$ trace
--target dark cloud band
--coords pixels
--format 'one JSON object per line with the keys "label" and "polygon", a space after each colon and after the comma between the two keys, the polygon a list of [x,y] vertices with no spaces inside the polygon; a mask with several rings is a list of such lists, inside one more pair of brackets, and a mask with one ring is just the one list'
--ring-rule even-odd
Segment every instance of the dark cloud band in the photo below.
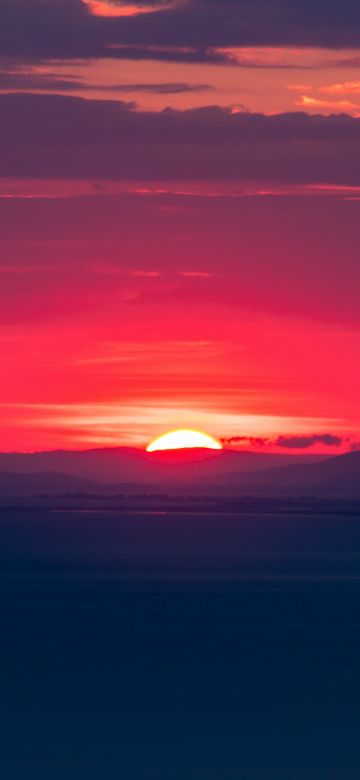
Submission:
{"label": "dark cloud band", "polygon": [[[341,3],[324,0],[271,0],[265,3],[261,0],[190,0],[185,3],[172,4],[152,3],[153,12],[121,17],[103,17],[91,15],[90,6],[81,0],[2,0],[0,8],[0,56],[40,59],[64,58],[123,57],[126,52],[122,47],[129,47],[126,55],[142,59],[148,47],[166,47],[151,50],[151,56],[158,59],[172,58],[187,61],[209,61],[219,58],[226,62],[226,55],[215,50],[230,47],[257,46],[311,46],[331,48],[355,48],[359,47],[360,5],[357,0],[347,0]],[[142,8],[143,4],[135,1],[131,5]]]}
{"label": "dark cloud band", "polygon": [[277,183],[298,184],[318,183],[360,186],[360,161],[358,153],[360,138],[360,120],[346,115],[325,117],[294,113],[270,116],[258,114],[236,113],[215,106],[185,111],[165,110],[159,113],[137,111],[134,104],[117,101],[88,100],[64,96],[24,94],[0,95],[0,110],[2,118],[0,129],[0,168],[2,177],[84,178],[89,179],[169,181],[272,181]]}

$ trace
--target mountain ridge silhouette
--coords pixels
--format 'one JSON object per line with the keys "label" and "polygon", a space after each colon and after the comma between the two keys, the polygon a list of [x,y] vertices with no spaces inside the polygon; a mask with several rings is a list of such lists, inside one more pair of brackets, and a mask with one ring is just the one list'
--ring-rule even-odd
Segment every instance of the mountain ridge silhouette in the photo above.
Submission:
{"label": "mountain ridge silhouette", "polygon": [[[280,456],[280,465],[276,456],[258,453],[238,453],[230,451],[222,451],[212,456],[194,451],[182,454],[178,463],[174,457],[168,461],[164,455],[144,454],[140,451],[124,448],[115,450],[61,451],[28,454],[0,453],[0,495],[32,495],[39,492],[93,492],[106,494],[120,492],[158,492],[206,494],[263,495],[314,495],[325,496],[340,495],[360,497],[360,451],[320,459],[289,457],[293,460],[284,464],[284,457]],[[7,463],[10,468],[3,468]]]}

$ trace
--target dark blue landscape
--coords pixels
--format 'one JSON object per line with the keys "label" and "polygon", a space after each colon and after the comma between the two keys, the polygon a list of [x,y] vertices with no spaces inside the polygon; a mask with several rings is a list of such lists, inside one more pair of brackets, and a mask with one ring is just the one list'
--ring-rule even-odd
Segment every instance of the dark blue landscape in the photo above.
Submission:
{"label": "dark blue landscape", "polygon": [[34,499],[27,504],[2,506],[0,526],[1,608],[1,777],[5,780],[114,780],[354,780],[360,776],[359,726],[360,722],[360,539],[359,506],[356,501],[243,501],[203,505],[197,500],[168,505],[138,499],[122,507],[113,500],[100,505],[79,499],[53,503]]}

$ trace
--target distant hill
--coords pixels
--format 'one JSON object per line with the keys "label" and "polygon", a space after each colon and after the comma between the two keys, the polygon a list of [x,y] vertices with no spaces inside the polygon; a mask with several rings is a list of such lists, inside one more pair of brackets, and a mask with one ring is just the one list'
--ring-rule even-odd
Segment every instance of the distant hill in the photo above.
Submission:
{"label": "distant hill", "polygon": [[95,493],[108,495],[118,493],[130,494],[152,492],[175,494],[213,495],[296,496],[312,495],[323,497],[327,496],[360,497],[360,451],[326,459],[302,458],[300,462],[289,462],[290,456],[275,456],[258,453],[241,453],[229,451],[189,450],[179,452],[150,454],[135,450],[114,450],[94,450],[83,452],[70,452],[62,451],[45,453],[0,455],[0,467],[8,466],[0,473],[0,497],[15,496],[33,496],[37,494]]}
{"label": "distant hill", "polygon": [[63,474],[82,479],[93,480],[97,482],[121,485],[131,483],[152,486],[170,483],[190,483],[194,481],[210,479],[220,480],[227,475],[237,474],[284,466],[294,463],[316,463],[322,458],[306,455],[254,453],[225,450],[196,449],[171,452],[162,452],[150,453],[134,448],[112,448],[81,451],[57,451],[34,453],[0,453],[0,470],[11,473],[28,474],[47,472]]}
{"label": "distant hill", "polygon": [[80,492],[88,493],[92,492],[101,491],[101,487],[91,480],[80,479],[62,474],[45,472],[41,473],[31,474],[0,472],[0,497],[14,497],[31,496],[42,493],[47,494],[69,493]]}
{"label": "distant hill", "polygon": [[273,468],[245,474],[235,473],[226,476],[221,480],[203,483],[196,486],[198,490],[205,492],[222,493],[265,495],[299,495],[360,497],[360,450],[331,458],[317,463],[307,464],[296,464],[278,468]]}

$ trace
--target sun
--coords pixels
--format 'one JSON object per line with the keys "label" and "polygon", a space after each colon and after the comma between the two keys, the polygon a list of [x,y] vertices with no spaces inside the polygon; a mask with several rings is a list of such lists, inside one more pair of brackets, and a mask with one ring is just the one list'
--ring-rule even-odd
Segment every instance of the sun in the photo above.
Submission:
{"label": "sun", "polygon": [[206,434],[196,431],[183,429],[179,429],[165,434],[155,439],[147,448],[147,452],[152,452],[164,450],[172,450],[194,448],[204,448],[216,450],[222,450],[222,445],[212,437]]}

